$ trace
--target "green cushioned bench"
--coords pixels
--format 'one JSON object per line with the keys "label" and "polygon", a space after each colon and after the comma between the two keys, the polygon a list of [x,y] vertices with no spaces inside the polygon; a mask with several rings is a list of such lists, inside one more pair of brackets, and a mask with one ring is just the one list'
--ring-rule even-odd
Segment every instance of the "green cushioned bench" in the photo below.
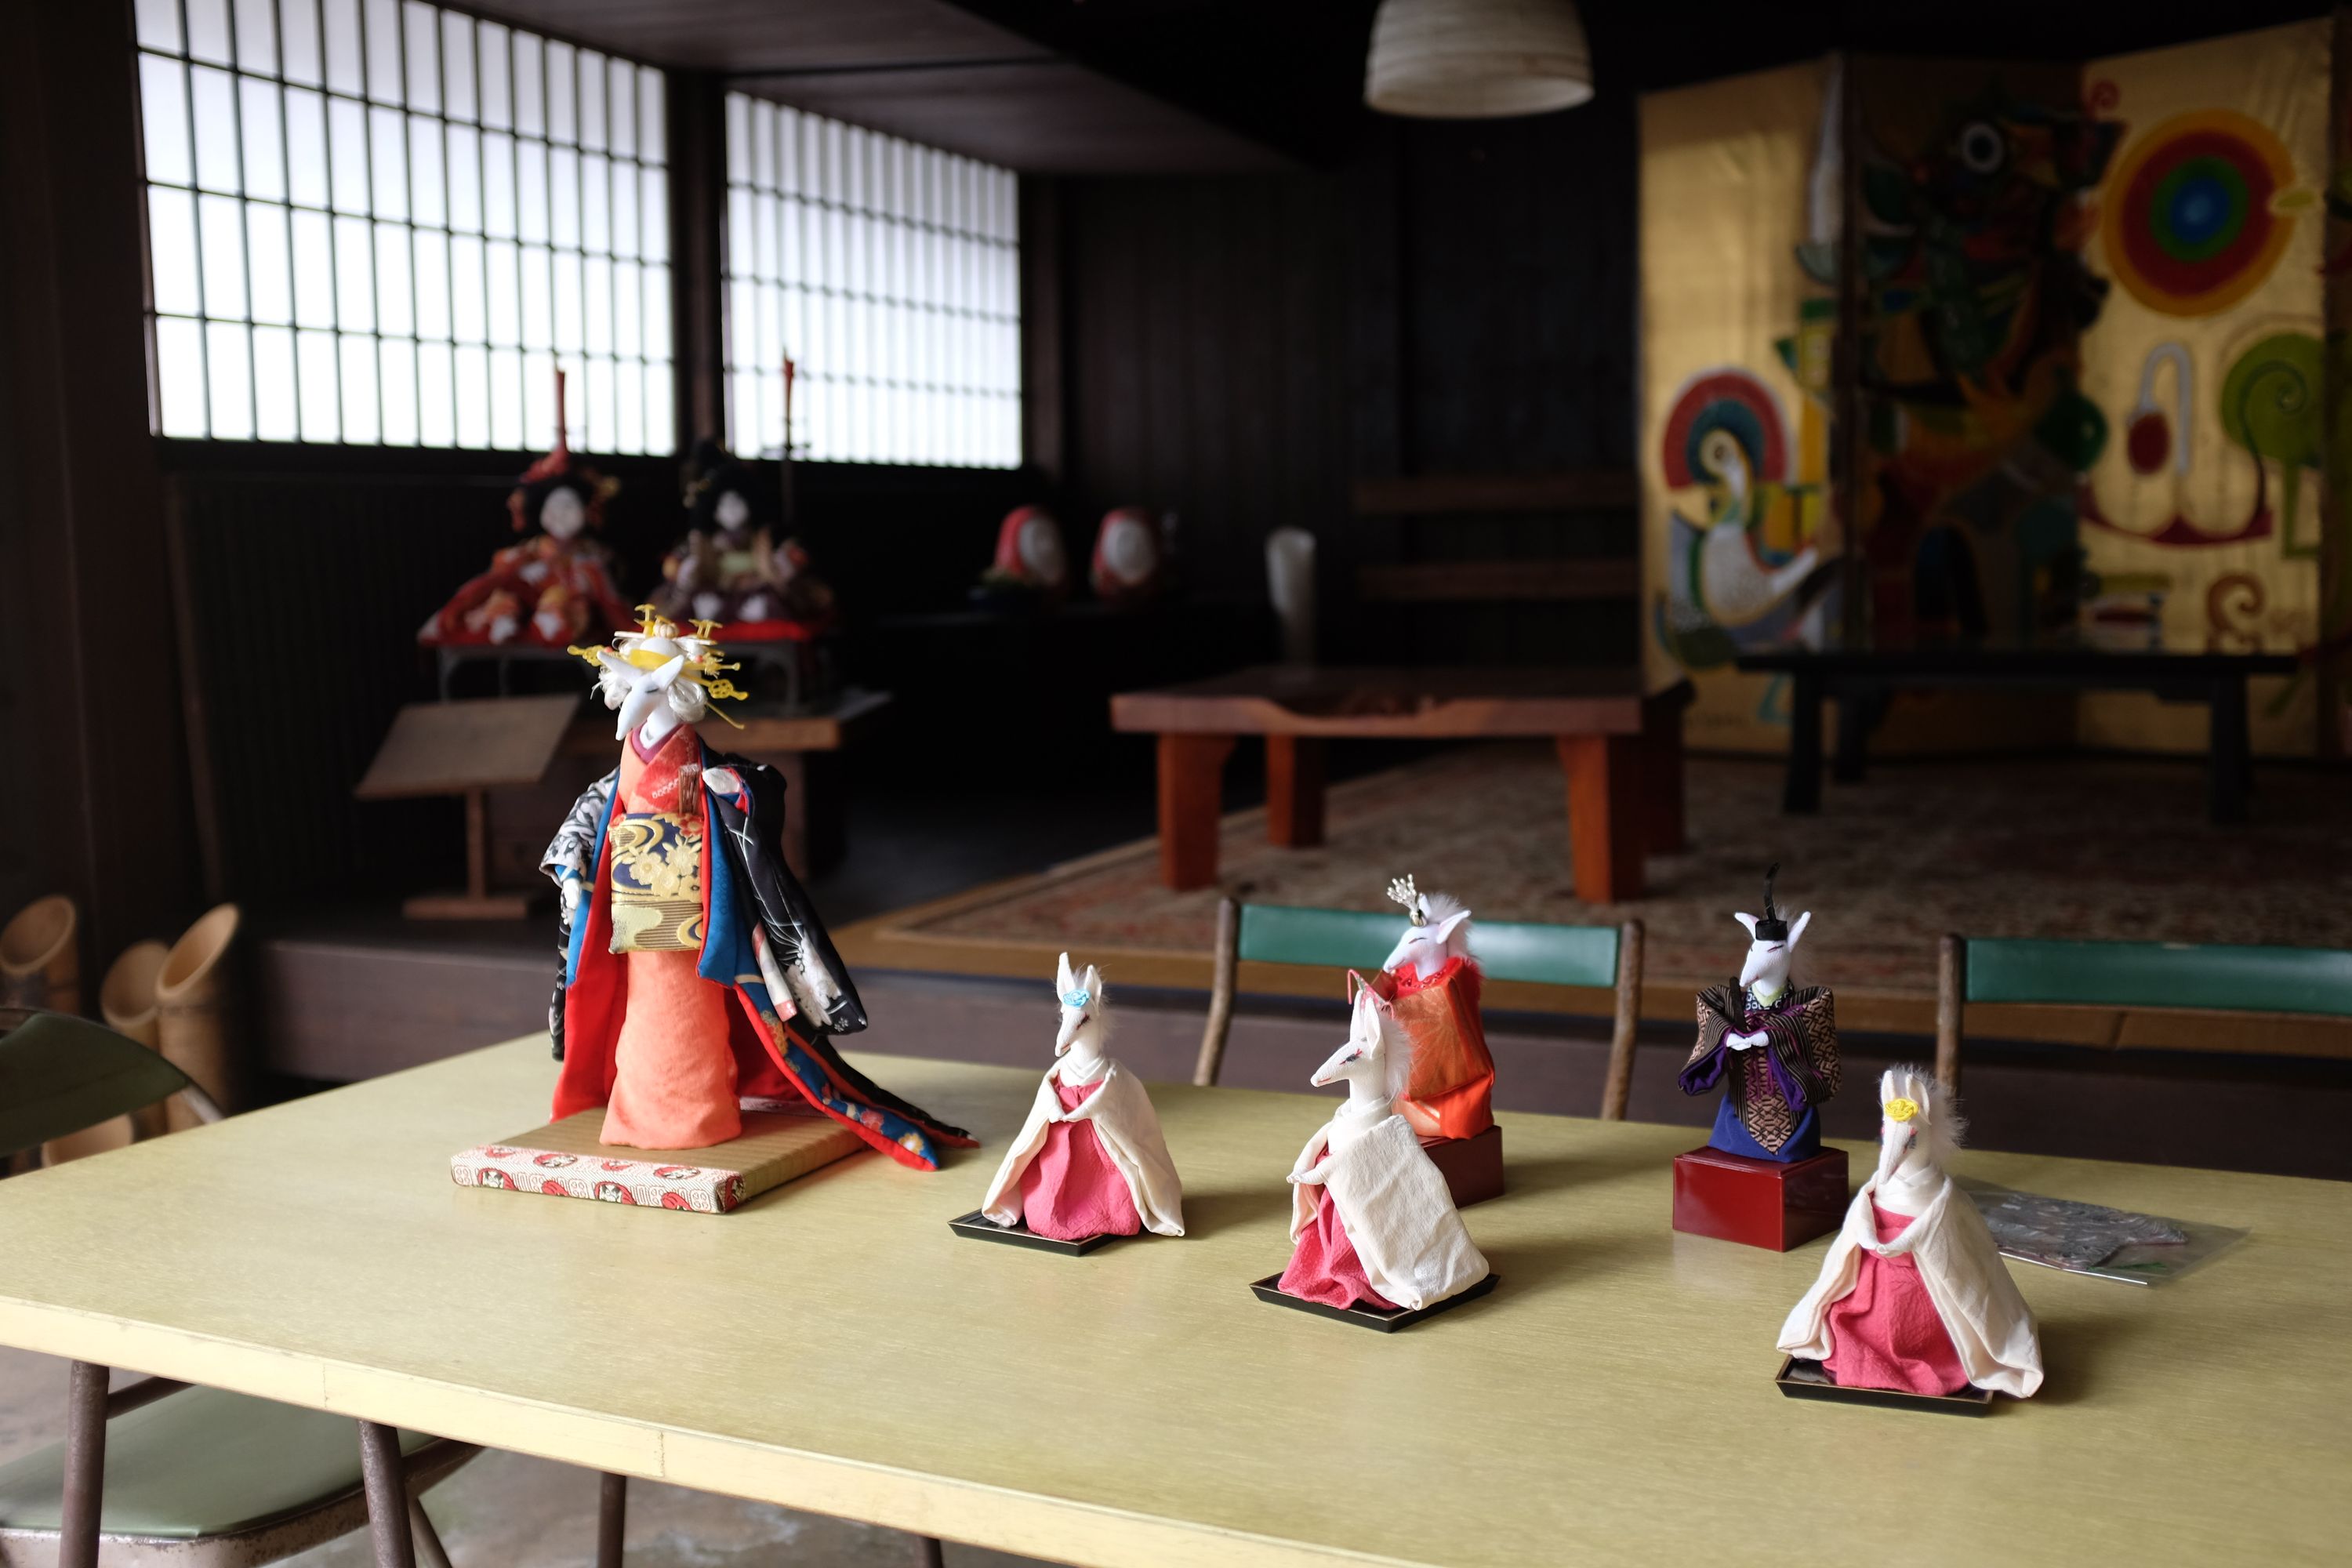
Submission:
{"label": "green cushioned bench", "polygon": [[2352,1018],[2352,952],[2273,946],[1991,938],[1945,937],[1939,961],[1937,1070],[1948,1087],[1958,1084],[1962,1015],[1967,1004],[2000,1004],[2096,1006]]}
{"label": "green cushioned bench", "polygon": [[[1221,1068],[1240,962],[1328,968],[1334,972],[1333,996],[1339,996],[1339,972],[1352,968],[1369,974],[1378,971],[1399,940],[1402,915],[1293,906],[1243,904],[1229,899],[1221,903],[1210,1015],[1193,1081],[1213,1085]],[[1628,1093],[1642,975],[1643,928],[1638,921],[1618,927],[1478,921],[1473,916],[1470,948],[1482,971],[1491,979],[1614,991],[1616,1006],[1610,1065],[1601,1115],[1605,1119],[1622,1119]]]}

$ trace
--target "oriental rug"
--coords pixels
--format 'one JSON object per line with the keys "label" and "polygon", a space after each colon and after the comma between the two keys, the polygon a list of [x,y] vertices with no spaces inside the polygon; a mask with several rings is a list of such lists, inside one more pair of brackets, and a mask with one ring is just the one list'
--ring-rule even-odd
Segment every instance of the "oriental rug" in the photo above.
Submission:
{"label": "oriental rug", "polygon": [[1206,985],[1218,898],[1227,893],[1248,901],[1384,910],[1388,879],[1402,873],[1464,899],[1476,917],[1582,924],[1646,922],[1649,991],[1694,989],[1735,973],[1748,941],[1731,913],[1759,910],[1765,865],[1780,863],[1780,897],[1789,911],[1814,911],[1797,962],[1800,980],[1880,996],[1932,1000],[1941,934],[2352,946],[2352,818],[2343,780],[2315,770],[2263,768],[2253,823],[2221,827],[2206,822],[2201,762],[2092,757],[1906,763],[1877,767],[1864,783],[1826,785],[1819,816],[1782,816],[1779,761],[1696,756],[1687,766],[1688,851],[1649,858],[1646,897],[1624,905],[1587,905],[1572,894],[1561,773],[1549,747],[1466,746],[1330,789],[1325,847],[1290,851],[1266,844],[1262,810],[1230,814],[1222,826],[1220,888],[1178,894],[1159,886],[1155,844],[1148,839],[848,928],[843,944],[850,962],[957,973],[1047,976],[1061,949],[1105,963],[1107,977],[1156,984]]}

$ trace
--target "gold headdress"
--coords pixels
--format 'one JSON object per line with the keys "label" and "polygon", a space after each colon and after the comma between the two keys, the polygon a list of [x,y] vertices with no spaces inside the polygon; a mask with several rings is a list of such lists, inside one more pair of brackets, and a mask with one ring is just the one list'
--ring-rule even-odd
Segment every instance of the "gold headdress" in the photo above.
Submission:
{"label": "gold headdress", "polygon": [[[608,651],[636,669],[655,671],[677,658],[685,660],[678,678],[698,687],[709,702],[746,700],[750,694],[734,684],[724,673],[741,668],[740,664],[724,662],[713,636],[719,623],[707,619],[691,620],[692,633],[681,635],[675,623],[660,615],[652,604],[636,605],[639,627],[614,633],[612,648],[567,647],[567,652],[581,658],[602,674],[605,668],[604,657]],[[709,710],[737,729],[741,724],[713,706]]]}

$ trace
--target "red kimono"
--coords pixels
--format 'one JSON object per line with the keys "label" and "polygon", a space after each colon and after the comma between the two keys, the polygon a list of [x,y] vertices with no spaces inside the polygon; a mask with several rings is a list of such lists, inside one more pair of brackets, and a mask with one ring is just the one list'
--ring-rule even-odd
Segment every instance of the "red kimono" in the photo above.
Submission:
{"label": "red kimono", "polygon": [[1472,959],[1455,956],[1426,981],[1411,965],[1376,976],[1371,987],[1392,1005],[1397,1020],[1412,1042],[1412,1068],[1408,1091],[1397,1100],[1397,1109],[1421,1138],[1461,1139],[1475,1136],[1493,1125],[1491,1100],[1495,1068],[1484,1037],[1480,1007],[1481,973]]}

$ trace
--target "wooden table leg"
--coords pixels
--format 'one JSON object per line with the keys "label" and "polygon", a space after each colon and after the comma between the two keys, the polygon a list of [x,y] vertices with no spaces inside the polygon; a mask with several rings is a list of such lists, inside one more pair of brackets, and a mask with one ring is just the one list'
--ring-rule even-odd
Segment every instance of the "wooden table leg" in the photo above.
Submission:
{"label": "wooden table leg", "polygon": [[2247,689],[2244,677],[2216,679],[2210,693],[2209,785],[2209,814],[2215,824],[2238,824],[2248,819],[2248,796],[2251,782],[2251,752]]}
{"label": "wooden table leg", "polygon": [[1811,814],[1819,809],[1822,757],[1822,682],[1817,674],[1800,672],[1791,675],[1790,742],[1783,800],[1784,814]]}
{"label": "wooden table leg", "polygon": [[1866,778],[1868,733],[1875,719],[1882,693],[1864,689],[1850,681],[1843,683],[1839,698],[1836,738],[1832,759],[1832,777],[1841,784],[1863,782]]}
{"label": "wooden table leg", "polygon": [[1645,847],[1650,853],[1665,854],[1679,853],[1687,847],[1683,746],[1683,702],[1663,697],[1652,699],[1644,707],[1641,751]]}
{"label": "wooden table leg", "polygon": [[363,1479],[375,1568],[416,1568],[413,1539],[407,1510],[406,1479],[395,1427],[362,1420],[358,1423]]}
{"label": "wooden table leg", "polygon": [[596,1568],[620,1568],[623,1561],[627,1494],[627,1477],[605,1472],[601,1476],[600,1488],[598,1535],[595,1561]]}
{"label": "wooden table leg", "polygon": [[106,1439],[109,1368],[79,1361],[70,1363],[58,1556],[59,1568],[98,1568]]}
{"label": "wooden table leg", "polygon": [[1285,847],[1311,847],[1323,844],[1326,770],[1325,743],[1320,738],[1270,734],[1265,737],[1267,824],[1269,842]]}
{"label": "wooden table leg", "polygon": [[1213,885],[1217,871],[1223,768],[1235,743],[1234,736],[1191,733],[1161,733],[1158,739],[1158,825],[1161,883],[1171,890],[1189,890]]}
{"label": "wooden table leg", "polygon": [[1642,795],[1642,737],[1630,734],[1581,734],[1559,737],[1557,744],[1566,777],[1570,851],[1575,893],[1584,903],[1609,904],[1638,899],[1643,891],[1645,828]]}

